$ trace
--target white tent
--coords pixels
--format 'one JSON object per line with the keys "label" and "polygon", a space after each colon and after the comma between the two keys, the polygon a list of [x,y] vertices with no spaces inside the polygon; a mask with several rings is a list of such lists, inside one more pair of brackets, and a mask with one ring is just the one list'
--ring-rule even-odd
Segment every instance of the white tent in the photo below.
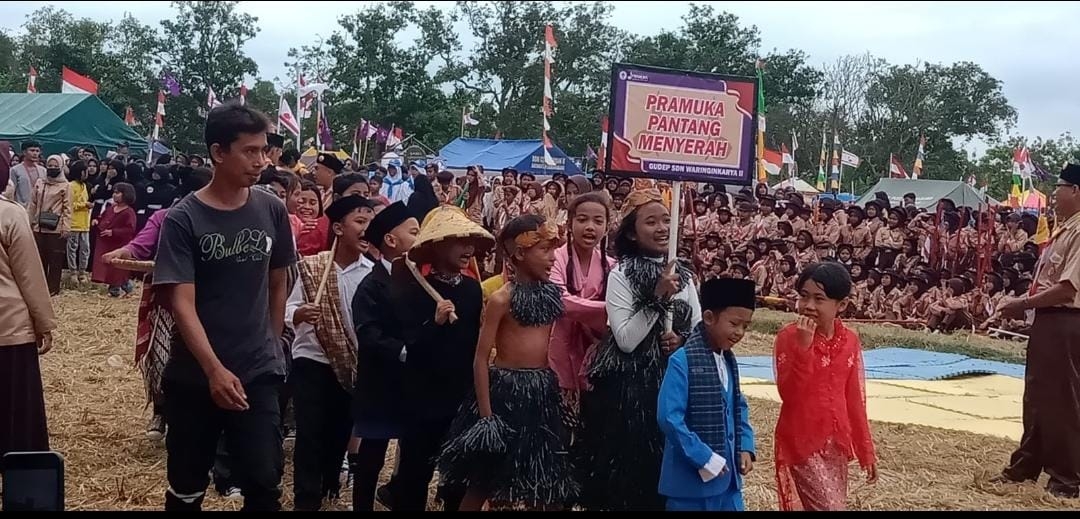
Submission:
{"label": "white tent", "polygon": [[795,178],[793,183],[791,179],[785,180],[771,187],[773,191],[780,189],[791,187],[794,187],[796,192],[806,195],[815,195],[820,193],[820,191],[801,179]]}

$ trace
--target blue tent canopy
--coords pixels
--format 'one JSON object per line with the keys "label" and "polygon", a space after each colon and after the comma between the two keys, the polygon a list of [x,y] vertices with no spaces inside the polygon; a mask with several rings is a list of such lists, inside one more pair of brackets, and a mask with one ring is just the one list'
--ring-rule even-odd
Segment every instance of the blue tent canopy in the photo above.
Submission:
{"label": "blue tent canopy", "polygon": [[556,166],[545,165],[543,146],[541,140],[504,140],[457,138],[442,148],[439,154],[447,168],[453,170],[463,170],[472,165],[482,165],[486,173],[496,174],[504,168],[511,167],[522,173],[528,172],[538,176],[562,173],[569,176],[583,173],[580,167],[555,145],[548,151]]}

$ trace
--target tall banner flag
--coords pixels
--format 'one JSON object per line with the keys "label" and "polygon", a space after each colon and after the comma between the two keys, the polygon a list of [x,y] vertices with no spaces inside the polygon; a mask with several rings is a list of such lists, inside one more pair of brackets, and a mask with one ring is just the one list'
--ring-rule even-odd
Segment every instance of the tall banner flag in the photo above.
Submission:
{"label": "tall banner flag", "polygon": [[791,139],[792,143],[791,152],[792,160],[789,166],[789,173],[792,178],[796,177],[798,174],[798,165],[795,159],[796,153],[799,148],[797,136],[793,131]]}
{"label": "tall banner flag", "polygon": [[924,156],[925,154],[925,146],[926,140],[924,135],[920,134],[919,143],[913,169],[911,176],[912,179],[917,179],[922,176]]}
{"label": "tall banner flag", "polygon": [[27,93],[37,93],[36,85],[36,81],[38,74],[35,68],[32,65],[29,69],[28,76]]}
{"label": "tall banner flag", "polygon": [[317,132],[319,149],[324,150],[333,147],[333,138],[329,128],[327,118],[326,120],[324,103],[320,99],[318,103],[317,118]]}
{"label": "tall banner flag", "polygon": [[544,61],[544,85],[542,111],[543,115],[542,141],[544,146],[543,155],[545,164],[549,166],[555,166],[556,164],[550,154],[551,142],[548,135],[550,128],[549,119],[553,113],[553,95],[551,85],[551,66],[554,61],[554,50],[558,46],[554,36],[553,27],[550,23],[545,26],[545,48],[543,57]]}
{"label": "tall banner flag", "polygon": [[837,133],[834,132],[832,162],[829,180],[829,190],[839,192],[840,188],[840,166],[841,144]]}
{"label": "tall banner flag", "polygon": [[765,64],[763,60],[758,59],[755,64],[756,77],[757,81],[757,108],[758,120],[757,137],[758,173],[757,179],[759,183],[767,181],[765,163],[762,161],[765,154],[765,142],[764,142],[766,127],[766,108],[763,84],[763,71]]}
{"label": "tall banner flag", "polygon": [[616,63],[613,67],[607,155],[607,174],[646,178],[741,185],[750,185],[755,177],[755,148],[754,133],[758,98],[756,78],[730,76]]}
{"label": "tall banner flag", "polygon": [[154,143],[158,140],[161,128],[163,127],[163,118],[165,115],[165,92],[159,89],[157,99],[157,108],[155,114],[155,124],[152,133],[150,144],[148,147],[147,163],[151,162],[153,154]]}
{"label": "tall banner flag", "polygon": [[98,84],[93,80],[88,77],[79,74],[64,66],[62,68],[62,78],[61,93],[73,93],[97,95],[98,89]]}
{"label": "tall banner flag", "polygon": [[295,118],[293,113],[286,99],[282,96],[279,101],[278,120],[278,126],[288,131],[299,138],[300,130],[298,122]]}
{"label": "tall banner flag", "polygon": [[818,171],[815,188],[819,191],[824,191],[826,187],[826,179],[825,166],[827,158],[827,152],[826,131],[824,127],[823,127]]}

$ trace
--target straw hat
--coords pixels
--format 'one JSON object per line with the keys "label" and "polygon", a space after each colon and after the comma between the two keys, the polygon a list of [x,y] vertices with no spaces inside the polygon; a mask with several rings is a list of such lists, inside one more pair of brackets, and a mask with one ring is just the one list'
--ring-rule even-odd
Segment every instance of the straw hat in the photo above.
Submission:
{"label": "straw hat", "polygon": [[469,219],[463,210],[457,207],[449,205],[442,205],[429,212],[422,223],[416,242],[408,254],[410,260],[421,264],[432,263],[431,250],[439,243],[449,239],[474,239],[478,252],[493,248],[496,239],[482,227]]}

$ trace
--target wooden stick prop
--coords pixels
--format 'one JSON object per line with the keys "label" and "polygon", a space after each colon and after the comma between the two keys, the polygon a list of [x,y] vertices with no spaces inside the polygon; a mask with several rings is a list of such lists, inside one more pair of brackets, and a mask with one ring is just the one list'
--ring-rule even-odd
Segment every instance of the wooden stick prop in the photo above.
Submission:
{"label": "wooden stick prop", "polygon": [[330,260],[322,273],[313,304],[319,305],[327,284],[330,273],[334,270],[334,257],[336,253],[337,240],[336,236],[330,250]]}
{"label": "wooden stick prop", "polygon": [[[442,302],[444,299],[430,284],[420,273],[415,264],[407,258],[402,258],[410,273],[424,290],[437,304]],[[458,317],[455,312],[451,312],[448,320],[451,324],[457,321]]]}
{"label": "wooden stick prop", "polygon": [[[679,231],[681,224],[682,181],[673,181],[672,187],[671,228],[669,232],[668,260],[673,262],[668,275],[674,274],[677,270],[677,258]],[[673,312],[667,312],[665,316],[664,329],[667,334],[673,331]]]}

